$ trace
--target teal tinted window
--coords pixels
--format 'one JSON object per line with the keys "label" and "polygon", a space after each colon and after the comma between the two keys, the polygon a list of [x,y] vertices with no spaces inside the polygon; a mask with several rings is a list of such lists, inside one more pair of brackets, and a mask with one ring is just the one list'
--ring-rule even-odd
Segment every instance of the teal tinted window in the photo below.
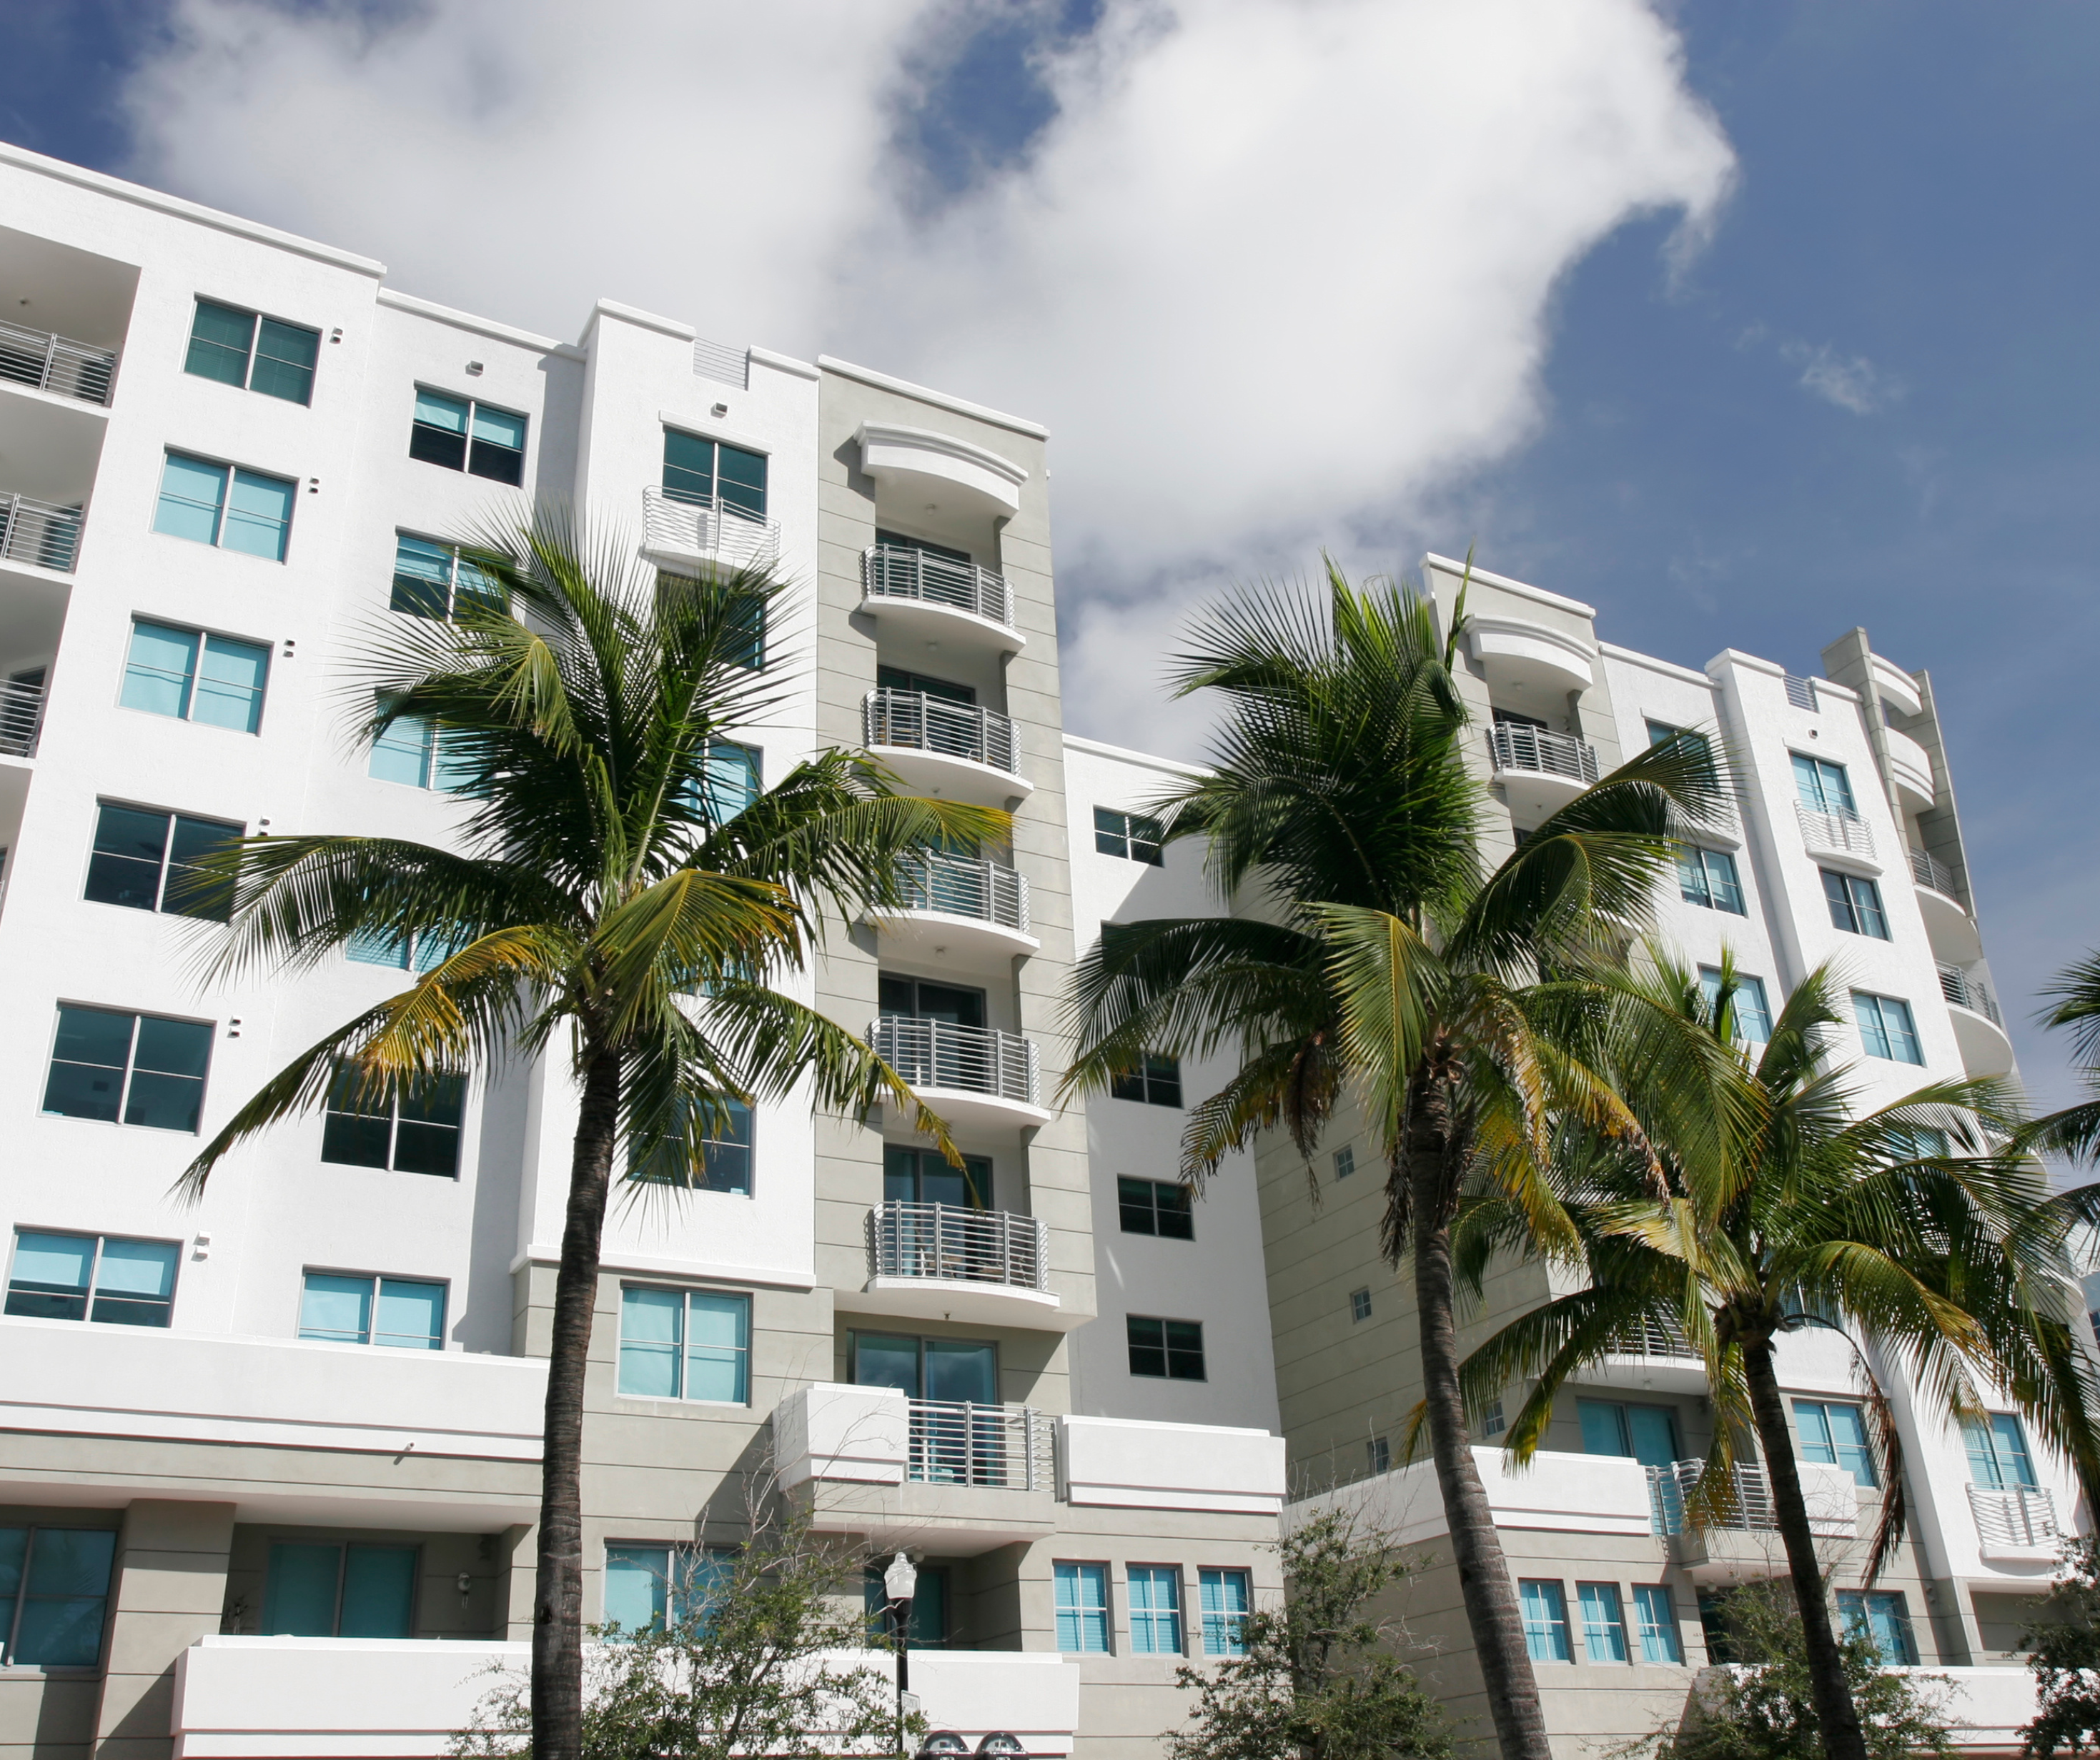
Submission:
{"label": "teal tinted window", "polygon": [[265,1585],[262,1628],[265,1635],[401,1639],[412,1637],[417,1549],[407,1547],[320,1542],[278,1542],[270,1547]]}
{"label": "teal tinted window", "polygon": [[607,1547],[603,1596],[603,1621],[632,1633],[664,1629],[668,1621],[682,1624],[704,1617],[708,1604],[721,1592],[735,1569],[734,1555],[725,1549],[691,1546],[615,1545]]}
{"label": "teal tinted window", "polygon": [[373,1278],[307,1272],[303,1281],[299,1335],[302,1339],[340,1343],[364,1344],[370,1342]]}
{"label": "teal tinted window", "polygon": [[5,1312],[29,1317],[162,1327],[170,1325],[179,1249],[176,1243],[125,1238],[22,1230],[16,1234]]}
{"label": "teal tinted window", "polygon": [[318,331],[263,317],[258,323],[254,363],[249,382],[253,391],[304,405],[311,402],[320,337]]}
{"label": "teal tinted window", "polygon": [[1872,1489],[1879,1484],[1861,1407],[1852,1404],[1795,1399],[1793,1402],[1802,1457],[1807,1460],[1840,1467],[1851,1472],[1857,1485]]}
{"label": "teal tinted window", "polygon": [[370,1095],[353,1069],[339,1069],[326,1101],[321,1158],[324,1162],[449,1177],[457,1174],[465,1089],[464,1076],[443,1076],[387,1098]]}
{"label": "teal tinted window", "polygon": [[1198,1572],[1204,1652],[1207,1657],[1246,1655],[1245,1624],[1251,1609],[1251,1578],[1246,1570],[1205,1568]]}
{"label": "teal tinted window", "polygon": [[1863,1046],[1868,1055],[1917,1065],[1925,1063],[1909,1005],[1899,999],[1854,991],[1852,999]]}
{"label": "teal tinted window", "polygon": [[418,386],[416,394],[409,448],[410,457],[514,486],[522,485],[527,420],[523,416]]}
{"label": "teal tinted window", "polygon": [[1180,1654],[1182,1648],[1179,1570],[1174,1567],[1131,1565],[1127,1571],[1130,1617],[1133,1652],[1141,1654]]}
{"label": "teal tinted window", "polygon": [[1681,895],[1685,902],[1739,915],[1747,914],[1734,857],[1727,852],[1681,845],[1677,854]]}
{"label": "teal tinted window", "polygon": [[1067,1654],[1105,1653],[1110,1649],[1107,1588],[1107,1568],[1105,1564],[1054,1564],[1055,1606],[1058,1648]]}
{"label": "teal tinted window", "polygon": [[0,1527],[0,1663],[18,1667],[93,1667],[99,1661],[117,1535],[112,1530],[38,1526]]}
{"label": "teal tinted window", "polygon": [[[947,1573],[943,1569],[920,1567],[911,1604],[909,1644],[914,1649],[945,1647],[949,1635]],[[891,1635],[894,1628],[894,1609],[889,1598],[881,1567],[871,1565],[863,1572],[863,1605],[871,1635]]]}
{"label": "teal tinted window", "polygon": [[1965,1420],[1962,1428],[1974,1484],[1989,1489],[2036,1489],[2039,1485],[2019,1418],[2012,1414],[1996,1414],[1985,1419]]}
{"label": "teal tinted window", "polygon": [[166,455],[154,525],[157,532],[208,544],[218,543],[230,473],[228,468],[171,452]]}
{"label": "teal tinted window", "polygon": [[1918,1658],[1904,1595],[1899,1592],[1840,1591],[1837,1597],[1840,1615],[1852,1635],[1870,1639],[1884,1665],[1899,1666],[1916,1665]]}
{"label": "teal tinted window", "polygon": [[673,499],[705,504],[718,497],[724,508],[763,518],[766,509],[767,458],[763,455],[672,429],[664,429],[663,487]]}
{"label": "teal tinted window", "polygon": [[255,324],[254,314],[200,299],[196,302],[185,364],[187,372],[237,386],[245,385],[248,378]]}
{"label": "teal tinted window", "polygon": [[258,730],[267,672],[268,649],[262,645],[146,622],[135,622],[120,700],[124,706],[252,733]]}
{"label": "teal tinted window", "polygon": [[250,734],[258,731],[270,653],[266,647],[214,635],[204,637],[196,686],[192,699],[191,719]]}
{"label": "teal tinted window", "polygon": [[197,303],[184,367],[188,372],[303,405],[310,403],[320,340],[319,331],[201,299]]}
{"label": "teal tinted window", "polygon": [[702,807],[710,822],[721,823],[735,816],[752,804],[761,791],[762,754],[758,749],[717,740],[708,743],[703,761],[703,781],[699,793]]}
{"label": "teal tinted window", "polygon": [[1520,1600],[1528,1651],[1532,1661],[1541,1662],[1571,1662],[1572,1648],[1563,1586],[1558,1581],[1527,1580],[1520,1582]]}
{"label": "teal tinted window", "polygon": [[[1770,1041],[1771,1022],[1764,985],[1760,979],[1739,973],[1734,975],[1734,988],[1729,1001],[1733,1039],[1745,1044],[1762,1045]],[[1710,1010],[1719,1005],[1723,974],[1718,967],[1700,966],[1698,973],[1705,1002]]]}
{"label": "teal tinted window", "polygon": [[1824,869],[1820,872],[1833,926],[1846,932],[1889,940],[1890,934],[1877,887],[1873,879]]}
{"label": "teal tinted window", "polygon": [[166,455],[154,524],[156,531],[281,561],[286,552],[295,486],[289,480],[170,452]]}
{"label": "teal tinted window", "polygon": [[197,1128],[213,1030],[210,1024],[61,1005],[42,1107],[46,1114],[194,1133]]}
{"label": "teal tinted window", "polygon": [[89,901],[227,921],[232,904],[223,882],[196,865],[227,849],[241,837],[243,827],[102,802],[99,806],[84,895]]}
{"label": "teal tinted window", "polygon": [[1681,1664],[1683,1658],[1674,1607],[1668,1586],[1661,1585],[1635,1586],[1633,1591],[1643,1662]]}
{"label": "teal tinted window", "polygon": [[221,537],[224,547],[280,562],[285,557],[295,486],[289,481],[240,469],[235,469]]}
{"label": "teal tinted window", "polygon": [[1857,818],[1857,811],[1845,765],[1797,753],[1791,755],[1800,801],[1811,810],[1850,818]]}
{"label": "teal tinted window", "polygon": [[1578,1582],[1578,1604],[1582,1620],[1585,1654],[1590,1663],[1622,1663],[1630,1660],[1622,1608],[1617,1585],[1608,1582]]}
{"label": "teal tinted window", "polygon": [[126,706],[177,718],[188,717],[201,636],[196,632],[151,623],[135,622],[120,702]]}
{"label": "teal tinted window", "polygon": [[746,1404],[749,1397],[750,1298],[742,1294],[632,1287],[623,1289],[619,1390],[629,1397],[670,1398]]}
{"label": "teal tinted window", "polygon": [[309,1272],[304,1277],[299,1336],[320,1340],[428,1350],[442,1349],[446,1297],[445,1285],[435,1282]]}

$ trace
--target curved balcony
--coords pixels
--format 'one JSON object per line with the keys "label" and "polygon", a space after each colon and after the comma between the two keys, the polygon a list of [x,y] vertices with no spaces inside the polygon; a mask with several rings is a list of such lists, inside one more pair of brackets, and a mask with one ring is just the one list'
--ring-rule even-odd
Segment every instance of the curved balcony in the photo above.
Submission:
{"label": "curved balcony", "polygon": [[1953,871],[1926,851],[1912,847],[1908,852],[1919,906],[1934,952],[1942,959],[1959,963],[1973,962],[1983,957],[1979,931],[1963,901],[1961,891]]}
{"label": "curved balcony", "polygon": [[1872,826],[1854,812],[1820,811],[1797,800],[1796,811],[1806,850],[1812,856],[1845,856],[1878,871]]}
{"label": "curved balcony", "polygon": [[1935,792],[1933,763],[1930,755],[1921,743],[1893,728],[1884,727],[1883,731],[1892,779],[1905,806],[1913,812],[1928,811],[1935,805]]}
{"label": "curved balcony", "polygon": [[1032,792],[1032,785],[1018,774],[1018,734],[1012,719],[986,708],[920,693],[880,688],[868,694],[863,703],[863,741],[907,786],[937,796],[995,806]]}
{"label": "curved balcony", "polygon": [[1494,781],[1502,787],[1512,813],[1520,818],[1538,819],[1556,810],[1599,779],[1599,767],[1594,748],[1584,741],[1520,723],[1495,723],[1488,732]]}
{"label": "curved balcony", "polygon": [[1068,1329],[1087,1317],[1062,1315],[1060,1299],[1048,1291],[1048,1230],[1041,1221],[1015,1213],[929,1203],[886,1202],[871,1210],[867,1221],[870,1278],[861,1294],[840,1300],[857,1311],[968,1323]]}
{"label": "curved balcony", "polygon": [[62,573],[72,573],[77,564],[85,512],[80,508],[56,505],[20,495],[0,495],[0,558]]}
{"label": "curved balcony", "polygon": [[2005,1566],[2048,1566],[2054,1564],[2062,1539],[2050,1490],[2043,1487],[1986,1487],[1970,1483],[1967,1493],[1979,1541],[1979,1555],[1985,1561]]}
{"label": "curved balcony", "polygon": [[1957,966],[1942,963],[1938,967],[1940,986],[1966,1071],[1972,1076],[1995,1076],[2010,1073],[2014,1064],[2014,1051],[1997,1005],[1981,979]]}
{"label": "curved balcony", "polygon": [[867,1041],[934,1111],[955,1128],[1011,1129],[1047,1124],[1052,1115],[1039,1104],[1039,1061],[1036,1046],[1018,1034],[937,1020],[885,1016],[870,1027]]}
{"label": "curved balcony", "polygon": [[877,544],[862,552],[863,610],[876,616],[885,632],[927,640],[945,640],[1001,653],[1017,652],[1027,644],[1014,625],[1013,594],[1003,577],[987,570],[909,546]]}
{"label": "curved balcony", "polygon": [[[1718,1520],[1697,1524],[1688,1507],[1705,1473],[1706,1462],[1693,1459],[1648,1467],[1652,1532],[1670,1537],[1675,1563],[1696,1582],[1785,1575],[1789,1566],[1777,1533],[1776,1510],[1763,1465],[1757,1462],[1737,1462],[1727,1512]],[[1858,1538],[1859,1507],[1856,1485],[1849,1469],[1798,1460],[1797,1469],[1812,1531],[1819,1539],[1850,1542]]]}
{"label": "curved balcony", "polygon": [[116,353],[54,334],[0,323],[0,381],[105,407],[109,400],[117,362]]}
{"label": "curved balcony", "polygon": [[761,517],[717,496],[695,496],[652,486],[644,488],[644,558],[673,573],[688,572],[696,566],[725,570],[771,565],[779,557],[779,527]]}
{"label": "curved balcony", "polygon": [[873,914],[885,957],[981,965],[1037,953],[1041,942],[1031,934],[1028,882],[1015,870],[989,860],[927,851],[908,859],[900,868],[902,902]]}
{"label": "curved balcony", "polygon": [[1705,1361],[1689,1344],[1676,1322],[1650,1319],[1619,1342],[1612,1352],[1588,1371],[1590,1379],[1603,1384],[1643,1391],[1667,1391],[1705,1396],[1710,1390]]}

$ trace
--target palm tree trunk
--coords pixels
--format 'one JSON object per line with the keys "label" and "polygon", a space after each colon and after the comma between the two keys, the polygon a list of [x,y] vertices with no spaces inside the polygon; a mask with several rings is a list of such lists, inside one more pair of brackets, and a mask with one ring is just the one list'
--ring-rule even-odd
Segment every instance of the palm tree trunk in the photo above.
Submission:
{"label": "palm tree trunk", "polygon": [[1777,1379],[1771,1344],[1746,1342],[1744,1351],[1746,1378],[1780,1536],[1786,1551],[1806,1647],[1807,1666],[1824,1752],[1831,1760],[1868,1760],[1864,1734],[1846,1677],[1800,1481],[1792,1433]]}
{"label": "palm tree trunk", "polygon": [[1469,1624],[1502,1760],[1551,1760],[1551,1752],[1514,1586],[1471,1448],[1464,1413],[1455,1336],[1454,1287],[1450,1233],[1459,1174],[1448,1085],[1426,1075],[1417,1079],[1410,1098],[1407,1161],[1414,1265],[1426,1413],[1434,1463]]}
{"label": "palm tree trunk", "polygon": [[582,1530],[580,1485],[585,1374],[598,1286],[602,1232],[615,1140],[621,1072],[617,1054],[599,1054],[587,1065],[578,1126],[573,1140],[571,1173],[560,1263],[556,1280],[545,1420],[531,1681],[533,1760],[580,1760],[582,1731]]}

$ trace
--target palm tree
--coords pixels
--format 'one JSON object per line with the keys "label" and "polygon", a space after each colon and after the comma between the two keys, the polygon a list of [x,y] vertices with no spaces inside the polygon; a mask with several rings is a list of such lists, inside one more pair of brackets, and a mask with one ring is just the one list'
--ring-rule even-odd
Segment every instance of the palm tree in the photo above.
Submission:
{"label": "palm tree", "polygon": [[[1865,1760],[1866,1745],[1846,1678],[1802,1490],[1775,1357],[1780,1340],[1808,1327],[1833,1328],[1849,1340],[1867,1392],[1867,1428],[1886,1497],[1866,1574],[1871,1582],[1900,1539],[1904,1518],[1901,1446],[1874,1365],[1891,1366],[1957,1420],[1979,1412],[1979,1379],[2026,1411],[2045,1437],[2079,1462],[2095,1459],[2090,1372],[2062,1372],[2071,1355],[2062,1233],[2045,1222],[2047,1186],[2032,1162],[2006,1145],[2018,1123],[2011,1093],[1994,1079],[1939,1080],[1860,1116],[1850,1069],[1829,1062],[1828,1031],[1842,1024],[1838,984],[1827,969],[1814,972],[1791,993],[1754,1065],[1738,1031],[1734,973],[1726,966],[1710,1002],[1696,973],[1656,953],[1648,974],[1621,983],[1630,1008],[1592,1023],[1590,1059],[1612,1076],[1643,1124],[1652,1161],[1578,1128],[1561,1132],[1553,1181],[1583,1243],[1589,1287],[1538,1307],[1502,1328],[1467,1360],[1463,1379],[1476,1399],[1525,1375],[1538,1378],[1505,1442],[1520,1461],[1537,1450],[1560,1393],[1583,1371],[1657,1327],[1676,1330],[1705,1360],[1716,1423],[1691,1513],[1702,1521],[1730,1515],[1740,1439],[1757,1438],[1802,1626],[1823,1750],[1839,1760]],[[1720,1083],[1704,1099],[1691,1085],[1648,1076],[1671,1013],[1740,1058],[1754,1105]],[[1527,1220],[1492,1195],[1471,1208],[1461,1225],[1461,1273],[1474,1286],[1494,1253],[1524,1244]]]}
{"label": "palm tree", "polygon": [[1388,1166],[1383,1250],[1394,1266],[1412,1257],[1431,1449],[1480,1667],[1503,1754],[1545,1760],[1548,1743],[1514,1591],[1471,1452],[1458,1386],[1449,1234],[1463,1176],[1484,1151],[1505,1186],[1536,1204],[1540,1229],[1564,1230],[1548,1190],[1527,1172],[1549,1117],[1564,1107],[1610,1131],[1632,1125],[1613,1098],[1536,1027],[1525,991],[1546,970],[1588,966],[1641,920],[1670,852],[1677,815],[1704,816],[1720,797],[1714,765],[1703,742],[1684,736],[1643,752],[1555,814],[1490,874],[1480,856],[1484,796],[1463,756],[1468,719],[1452,672],[1463,600],[1445,638],[1426,600],[1392,584],[1356,590],[1329,564],[1326,598],[1242,596],[1209,614],[1178,667],[1177,694],[1213,690],[1224,700],[1210,774],[1155,804],[1170,840],[1204,837],[1210,880],[1223,900],[1246,901],[1254,914],[1110,925],[1075,971],[1070,1010],[1078,1047],[1065,1089],[1098,1089],[1149,1053],[1238,1055],[1238,1072],[1190,1114],[1184,1140],[1184,1179],[1207,1179],[1224,1155],[1280,1124],[1306,1158],[1345,1094],[1363,1099]]}
{"label": "palm tree", "polygon": [[832,1109],[896,1104],[952,1157],[945,1127],[854,1034],[767,983],[804,965],[823,915],[891,901],[898,856],[926,842],[1004,834],[1004,813],[900,796],[880,768],[843,751],[821,752],[747,803],[724,778],[726,736],[765,719],[781,700],[780,668],[761,652],[765,621],[784,588],[763,569],[687,580],[643,571],[614,535],[585,539],[556,513],[462,547],[488,590],[454,619],[401,619],[354,667],[362,743],[404,728],[435,728],[439,759],[467,810],[458,852],[394,839],[320,834],[250,839],[229,864],[232,935],[213,966],[222,978],[263,965],[297,973],[370,937],[445,950],[415,983],[329,1033],[272,1078],[202,1151],[183,1177],[194,1193],[231,1148],[289,1115],[323,1102],[380,1114],[511,1054],[565,1058],[581,1094],[552,1317],[531,1687],[535,1752],[548,1760],[574,1760],[580,1745],[582,1540],[579,1481],[584,1379],[616,1142],[652,1176],[704,1186],[704,1138],[717,1135],[727,1105],[803,1093]]}

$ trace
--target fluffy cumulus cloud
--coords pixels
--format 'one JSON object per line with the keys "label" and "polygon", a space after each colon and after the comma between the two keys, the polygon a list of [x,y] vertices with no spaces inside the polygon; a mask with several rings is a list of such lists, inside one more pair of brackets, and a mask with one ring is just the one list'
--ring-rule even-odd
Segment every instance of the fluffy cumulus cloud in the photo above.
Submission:
{"label": "fluffy cumulus cloud", "polygon": [[1612,229],[1642,213],[1681,213],[1680,244],[1712,222],[1733,173],[1727,141],[1687,85],[1673,32],[1639,0],[1109,0],[1083,37],[1045,40],[1035,70],[1056,105],[1050,122],[952,199],[927,209],[896,144],[933,37],[973,29],[987,0],[805,0],[757,8],[716,0],[628,0],[585,14],[557,0],[426,0],[410,11],[183,0],[175,46],[143,71],[133,95],[143,173],[191,194],[382,256],[404,288],[565,334],[599,294],[677,315],[720,340],[845,354],[1050,424],[1078,726],[1112,738],[1170,735],[1177,722],[1139,717],[1131,654],[1167,645],[1180,605],[1223,577],[1303,565],[1318,543],[1373,556],[1433,492],[1535,429],[1555,281]]}

